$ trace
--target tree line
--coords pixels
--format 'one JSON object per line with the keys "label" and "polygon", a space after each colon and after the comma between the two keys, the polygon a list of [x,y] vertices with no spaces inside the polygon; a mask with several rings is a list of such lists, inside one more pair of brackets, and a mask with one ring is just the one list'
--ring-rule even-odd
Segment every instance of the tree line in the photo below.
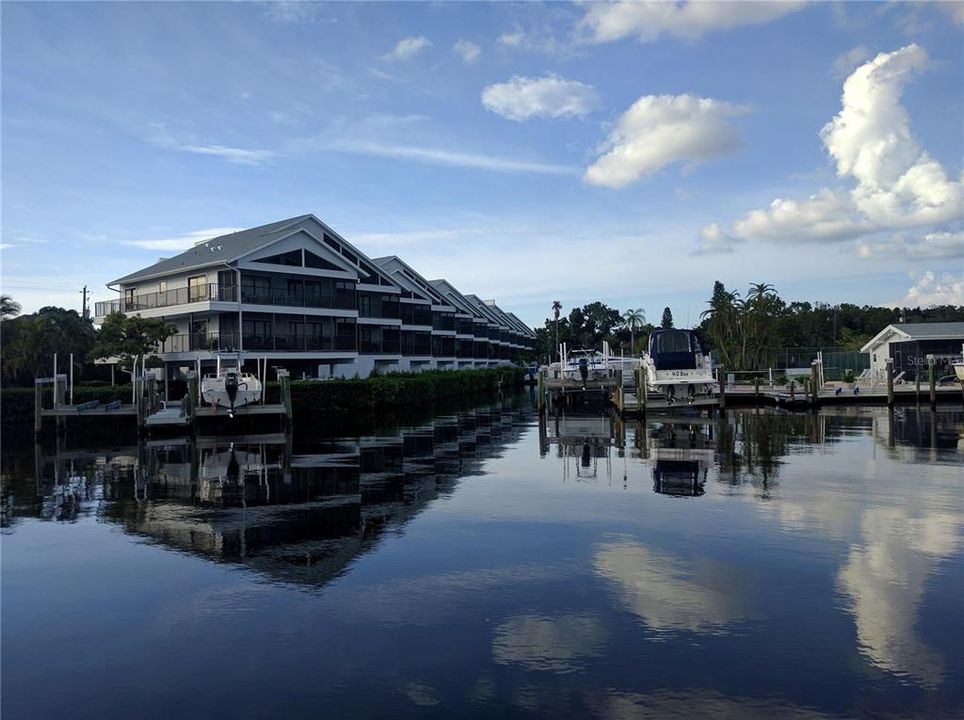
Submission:
{"label": "tree line", "polygon": [[[785,301],[771,283],[751,283],[744,294],[717,281],[696,328],[705,347],[713,352],[715,361],[735,370],[763,369],[772,366],[778,348],[836,348],[858,350],[890,323],[899,323],[964,321],[964,306],[943,305],[924,308],[893,308],[845,303],[833,305],[821,302]],[[649,336],[656,326],[647,322],[643,308],[632,308],[622,312],[597,301],[573,309],[563,316],[561,303],[555,301],[552,306],[552,317],[546,318],[543,326],[535,329],[540,360],[556,359],[558,343],[565,342],[570,349],[578,347],[601,349],[605,340],[615,353],[638,354],[647,348]],[[674,327],[672,313],[668,307],[663,310],[660,327]]]}
{"label": "tree line", "polygon": [[122,369],[130,369],[136,356],[152,354],[157,346],[177,331],[175,326],[160,319],[150,319],[116,313],[107,317],[99,329],[95,328],[91,319],[75,311],[53,306],[44,307],[32,314],[20,315],[21,306],[8,295],[2,295],[0,300],[0,377],[4,385],[32,385],[35,377],[51,376],[53,372],[53,354],[58,353],[58,371],[68,372],[69,358],[73,354],[75,377],[82,379],[93,372],[95,360],[113,357],[119,358]]}

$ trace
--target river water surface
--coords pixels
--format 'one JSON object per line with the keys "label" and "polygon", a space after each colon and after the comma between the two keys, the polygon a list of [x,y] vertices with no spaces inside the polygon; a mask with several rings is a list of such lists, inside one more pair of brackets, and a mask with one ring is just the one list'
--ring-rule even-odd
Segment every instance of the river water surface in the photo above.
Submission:
{"label": "river water surface", "polygon": [[2,567],[2,707],[4,718],[324,717],[328,718],[465,717],[627,718],[719,716],[760,718],[964,717],[964,416],[959,412],[856,410],[816,415],[732,412],[726,418],[654,417],[642,425],[598,416],[551,418],[542,426],[526,401],[511,401],[372,436],[304,441],[271,435],[109,448],[39,447],[33,452],[4,447]]}

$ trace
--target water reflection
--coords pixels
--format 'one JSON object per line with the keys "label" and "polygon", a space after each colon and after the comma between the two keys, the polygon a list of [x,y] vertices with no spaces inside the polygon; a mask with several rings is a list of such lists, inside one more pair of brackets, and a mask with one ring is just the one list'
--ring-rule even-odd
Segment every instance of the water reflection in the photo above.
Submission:
{"label": "water reflection", "polygon": [[639,618],[655,632],[688,631],[713,634],[724,633],[729,625],[744,616],[741,580],[727,566],[705,557],[691,561],[665,553],[656,552],[630,539],[622,539],[598,546],[594,556],[595,571],[618,588],[620,598],[627,609]]}
{"label": "water reflection", "polygon": [[[319,688],[306,702],[324,702],[337,717],[397,714],[505,715],[527,711],[554,718],[730,715],[742,717],[828,717],[913,709],[922,697],[939,709],[962,699],[959,593],[964,532],[962,413],[863,410],[809,414],[731,412],[725,417],[655,416],[644,422],[600,415],[536,418],[529,407],[508,403],[364,437],[326,439],[296,446],[283,434],[156,443],[90,451],[38,447],[31,456],[4,456],[1,522],[14,541],[29,538],[40,526],[59,539],[95,535],[98,521],[125,532],[100,533],[99,543],[122,542],[137,550],[117,574],[145,610],[138,618],[162,626],[161,640],[145,631],[145,644],[213,667],[206,649],[232,633],[251,632],[248,662],[265,669],[264,683],[289,691],[307,665],[318,668]],[[125,657],[104,633],[72,647],[105,648],[102,657]],[[168,565],[156,582],[135,579],[160,555]],[[154,610],[144,599],[170,591],[176,595]],[[85,594],[66,592],[90,618]],[[226,677],[240,671],[231,658],[221,657]],[[299,688],[272,697],[301,698]],[[183,565],[186,555],[210,561]],[[251,700],[236,683],[230,691]]]}
{"label": "water reflection", "polygon": [[530,408],[508,403],[451,416],[384,435],[321,441],[293,450],[291,437],[283,434],[148,442],[135,447],[87,452],[58,448],[50,455],[37,445],[34,498],[5,484],[5,507],[9,507],[8,526],[24,515],[54,520],[70,520],[87,511],[128,531],[176,549],[222,561],[240,562],[281,579],[321,585],[339,574],[356,556],[369,550],[385,530],[402,525],[438,497],[451,493],[459,479],[481,472],[482,464],[519,439]]}

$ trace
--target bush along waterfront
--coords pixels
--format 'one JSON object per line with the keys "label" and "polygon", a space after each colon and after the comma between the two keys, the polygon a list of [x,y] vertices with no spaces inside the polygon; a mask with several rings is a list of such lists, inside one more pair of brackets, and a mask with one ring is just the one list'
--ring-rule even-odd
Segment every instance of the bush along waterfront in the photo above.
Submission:
{"label": "bush along waterfront", "polygon": [[[524,372],[520,367],[508,366],[498,368],[474,370],[445,370],[377,375],[364,379],[295,381],[290,385],[295,427],[304,430],[306,420],[314,424],[340,423],[363,419],[367,421],[379,414],[397,414],[451,400],[482,396],[523,387]],[[34,388],[4,387],[0,393],[3,436],[29,435],[33,426]],[[131,386],[78,385],[74,389],[74,404],[97,400],[104,404],[117,399],[129,404],[131,396]],[[170,397],[175,400],[183,396],[185,389],[183,381],[171,384]],[[266,390],[268,402],[278,402],[278,383],[268,383]],[[132,417],[114,418],[111,422],[134,425]],[[98,418],[97,422],[107,422],[106,418]]]}
{"label": "bush along waterfront", "polygon": [[291,384],[292,405],[296,429],[301,419],[323,415],[330,418],[358,413],[368,414],[384,410],[393,411],[413,406],[427,405],[442,400],[472,395],[490,394],[502,389],[521,388],[523,384],[523,370],[517,366],[474,370],[444,370],[378,375],[363,379],[311,381],[296,381]]}

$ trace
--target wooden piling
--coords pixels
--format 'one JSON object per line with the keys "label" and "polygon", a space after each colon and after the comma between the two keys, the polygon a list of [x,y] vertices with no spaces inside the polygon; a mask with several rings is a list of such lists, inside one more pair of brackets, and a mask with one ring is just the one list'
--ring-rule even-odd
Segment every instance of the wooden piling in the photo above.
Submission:
{"label": "wooden piling", "polygon": [[813,361],[811,365],[810,392],[812,406],[816,407],[818,403],[819,389],[819,374],[817,362]]}
{"label": "wooden piling", "polygon": [[920,384],[921,368],[919,363],[915,369],[915,400],[918,405],[920,404],[920,393],[921,389]]}
{"label": "wooden piling", "polygon": [[40,379],[35,379],[35,390],[34,407],[35,411],[34,426],[34,430],[35,434],[40,432],[42,428],[42,384]]}
{"label": "wooden piling", "polygon": [[637,405],[639,409],[639,413],[640,417],[645,417],[647,409],[648,399],[648,391],[647,382],[648,384],[647,370],[646,366],[642,366],[639,368],[640,378],[640,391],[637,397]]}
{"label": "wooden piling", "polygon": [[536,391],[537,395],[537,408],[539,413],[542,414],[545,412],[545,372],[541,369],[537,371],[537,387]]}
{"label": "wooden piling", "polygon": [[936,407],[937,400],[936,389],[936,373],[935,360],[932,354],[928,358],[929,382],[929,401],[932,408]]}
{"label": "wooden piling", "polygon": [[759,377],[754,377],[754,406],[759,409],[760,401],[760,381]]}
{"label": "wooden piling", "polygon": [[894,407],[894,389],[893,366],[893,358],[887,358],[886,361],[887,389],[887,405],[890,409]]}
{"label": "wooden piling", "polygon": [[726,369],[723,365],[718,368],[718,378],[720,391],[719,400],[719,406],[721,410],[725,408],[726,380]]}

